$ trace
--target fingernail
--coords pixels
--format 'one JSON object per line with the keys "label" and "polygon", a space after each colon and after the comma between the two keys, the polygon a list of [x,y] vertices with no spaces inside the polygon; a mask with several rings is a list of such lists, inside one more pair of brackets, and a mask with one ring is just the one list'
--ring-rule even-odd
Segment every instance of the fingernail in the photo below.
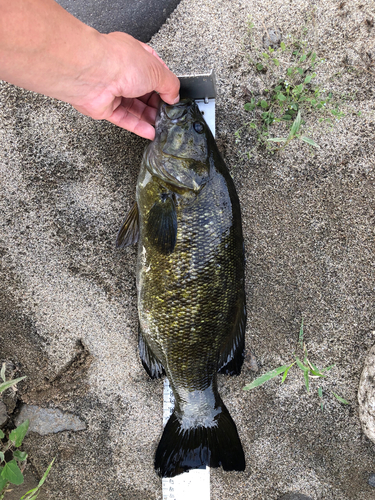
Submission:
{"label": "fingernail", "polygon": [[179,94],[175,100],[174,99],[174,104],[176,104],[180,101],[180,97]]}

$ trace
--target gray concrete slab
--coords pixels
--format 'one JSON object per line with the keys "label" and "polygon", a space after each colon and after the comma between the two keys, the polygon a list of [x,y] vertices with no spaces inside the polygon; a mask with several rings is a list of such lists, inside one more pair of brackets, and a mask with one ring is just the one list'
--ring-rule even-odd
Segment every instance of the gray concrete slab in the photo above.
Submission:
{"label": "gray concrete slab", "polygon": [[148,42],[152,36],[156,33],[177,6],[180,0],[57,0],[59,4],[72,14],[83,22],[103,33],[107,33],[115,31],[120,31],[125,32],[144,42]]}

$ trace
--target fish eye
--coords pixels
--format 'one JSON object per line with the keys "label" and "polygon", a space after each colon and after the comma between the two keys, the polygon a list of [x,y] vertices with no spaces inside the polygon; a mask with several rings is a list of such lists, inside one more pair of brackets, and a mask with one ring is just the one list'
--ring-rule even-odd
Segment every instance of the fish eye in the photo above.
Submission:
{"label": "fish eye", "polygon": [[204,127],[202,123],[198,121],[197,121],[193,123],[194,130],[198,133],[200,134],[204,131]]}

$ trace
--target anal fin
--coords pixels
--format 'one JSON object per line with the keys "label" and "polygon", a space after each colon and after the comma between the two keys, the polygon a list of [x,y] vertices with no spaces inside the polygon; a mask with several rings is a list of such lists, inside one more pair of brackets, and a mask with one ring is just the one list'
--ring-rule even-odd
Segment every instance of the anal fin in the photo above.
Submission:
{"label": "anal fin", "polygon": [[139,329],[139,352],[142,363],[145,369],[149,376],[153,379],[160,378],[165,375],[165,371],[163,366],[153,353],[145,339],[140,327]]}
{"label": "anal fin", "polygon": [[240,375],[242,365],[244,360],[245,340],[246,318],[246,311],[245,294],[243,291],[240,295],[237,301],[237,307],[236,307],[234,323],[232,331],[227,343],[224,347],[220,356],[218,373],[229,375]]}

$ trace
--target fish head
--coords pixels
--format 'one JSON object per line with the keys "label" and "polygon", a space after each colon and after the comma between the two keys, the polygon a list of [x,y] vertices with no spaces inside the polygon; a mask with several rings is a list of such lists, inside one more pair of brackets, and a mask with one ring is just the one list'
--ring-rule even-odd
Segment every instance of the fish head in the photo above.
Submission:
{"label": "fish head", "polygon": [[209,178],[210,164],[210,150],[209,145],[213,138],[212,134],[194,100],[190,99],[185,99],[172,106],[162,102],[159,108],[155,124],[156,134],[155,139],[149,146],[146,158],[146,163],[151,174],[178,188],[187,189],[199,192]]}

